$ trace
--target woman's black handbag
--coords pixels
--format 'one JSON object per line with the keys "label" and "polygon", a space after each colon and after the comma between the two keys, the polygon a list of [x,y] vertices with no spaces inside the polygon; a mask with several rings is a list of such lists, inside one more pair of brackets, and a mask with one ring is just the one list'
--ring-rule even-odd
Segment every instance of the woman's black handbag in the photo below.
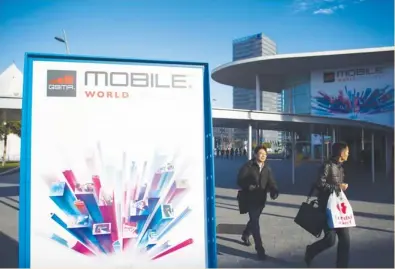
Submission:
{"label": "woman's black handbag", "polygon": [[318,200],[309,201],[313,190],[311,190],[306,202],[303,202],[294,220],[295,223],[311,234],[318,238],[321,235],[322,231],[326,224],[326,216],[325,212],[318,208]]}
{"label": "woman's black handbag", "polygon": [[246,191],[240,190],[239,189],[237,196],[239,210],[240,214],[246,214],[248,211],[248,193]]}

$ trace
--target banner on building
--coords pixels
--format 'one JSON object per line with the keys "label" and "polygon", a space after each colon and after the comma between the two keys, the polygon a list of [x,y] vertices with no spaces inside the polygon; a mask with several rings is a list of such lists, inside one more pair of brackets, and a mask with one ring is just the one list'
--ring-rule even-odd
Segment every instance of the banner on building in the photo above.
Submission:
{"label": "banner on building", "polygon": [[394,121],[394,70],[393,66],[386,66],[378,65],[376,66],[369,66],[328,70],[313,71],[311,74],[311,113],[314,115],[320,115],[351,119],[360,120],[393,127]]}
{"label": "banner on building", "polygon": [[200,63],[160,62],[140,60],[110,59],[74,56],[27,54],[25,61],[20,192],[20,232],[19,236],[20,260],[19,266],[25,268],[89,268],[190,267],[199,268],[216,267],[215,216],[212,131],[208,65]]}

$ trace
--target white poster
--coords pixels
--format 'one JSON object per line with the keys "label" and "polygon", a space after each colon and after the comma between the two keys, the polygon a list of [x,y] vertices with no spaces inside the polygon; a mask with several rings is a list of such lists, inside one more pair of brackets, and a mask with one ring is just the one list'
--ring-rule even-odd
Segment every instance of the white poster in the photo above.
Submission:
{"label": "white poster", "polygon": [[311,107],[311,113],[315,115],[335,117],[352,119],[365,121],[393,127],[394,119],[394,70],[393,66],[386,66],[379,65],[375,66],[370,66],[325,70],[313,71],[311,74],[311,96],[312,100]]}
{"label": "white poster", "polygon": [[31,268],[98,268],[183,267],[206,268],[208,258],[206,228],[206,184],[204,96],[204,66],[189,66],[185,67],[147,64],[44,61],[32,61],[31,102],[31,119],[25,121],[31,124],[31,153],[26,162],[30,162],[30,193],[27,189],[30,204],[29,251],[26,255]]}

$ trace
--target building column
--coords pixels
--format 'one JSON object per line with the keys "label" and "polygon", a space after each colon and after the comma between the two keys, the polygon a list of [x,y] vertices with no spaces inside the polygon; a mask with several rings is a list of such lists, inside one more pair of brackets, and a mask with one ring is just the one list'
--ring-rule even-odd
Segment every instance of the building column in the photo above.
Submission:
{"label": "building column", "polygon": [[373,132],[372,131],[371,140],[371,165],[372,179],[372,183],[375,183],[375,153],[374,155],[375,147],[374,149],[375,143],[374,144],[375,140],[374,142],[375,137]]}
{"label": "building column", "polygon": [[256,85],[255,89],[256,93],[256,105],[255,109],[258,111],[262,110],[261,109],[261,103],[260,92],[261,94],[260,87],[260,82],[259,75],[256,75]]}
{"label": "building column", "polygon": [[256,144],[257,146],[262,144],[260,142],[261,138],[261,132],[259,131],[262,131],[258,129],[258,126],[256,129]]}
{"label": "building column", "polygon": [[294,104],[293,103],[293,88],[290,88],[289,91],[289,113],[291,114],[295,113],[293,111]]}
{"label": "building column", "polygon": [[[325,143],[326,147],[326,159],[328,160],[331,153],[329,152],[330,150],[329,144],[330,146],[329,140],[328,143]],[[326,131],[325,136],[329,137],[329,130],[327,127]]]}
{"label": "building column", "polygon": [[352,144],[352,158],[354,161],[355,162],[359,161],[358,160],[358,143],[355,139]]}
{"label": "building column", "polygon": [[388,135],[385,135],[385,172],[386,176],[389,176],[391,171],[392,165],[391,166],[392,153],[392,149],[393,143],[390,139]]}
{"label": "building column", "polygon": [[295,184],[295,159],[296,155],[295,150],[296,149],[295,145],[296,139],[295,140],[296,132],[292,131],[291,134],[291,172],[292,184]]}
{"label": "building column", "polygon": [[311,160],[314,160],[315,158],[315,147],[313,142],[313,138],[314,126],[312,125],[310,125],[310,156]]}
{"label": "building column", "polygon": [[[260,84],[260,80],[259,75],[256,75],[256,81],[255,90],[256,98],[255,96],[256,102],[255,109],[256,111],[260,111],[261,109],[261,97]],[[256,129],[256,144],[258,145],[262,144],[260,143],[261,135],[261,129],[260,131],[258,127]]]}
{"label": "building column", "polygon": [[252,126],[253,125],[249,124],[248,129],[248,158],[249,160],[252,159]]}
{"label": "building column", "polygon": [[336,131],[334,127],[332,127],[332,142],[335,143],[336,143],[337,139],[336,141]]}
{"label": "building column", "polygon": [[322,145],[321,152],[321,164],[325,163],[324,162],[324,150],[325,144],[324,135],[321,131],[321,147]]}

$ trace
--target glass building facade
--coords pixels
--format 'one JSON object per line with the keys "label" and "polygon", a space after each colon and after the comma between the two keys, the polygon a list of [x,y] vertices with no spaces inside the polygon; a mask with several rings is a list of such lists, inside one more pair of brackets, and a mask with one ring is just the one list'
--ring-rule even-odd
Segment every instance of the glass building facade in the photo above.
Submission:
{"label": "glass building facade", "polygon": [[282,98],[282,113],[299,114],[311,114],[311,89],[310,76],[303,76],[305,77],[291,78],[287,83],[286,88],[282,90],[281,94]]}
{"label": "glass building facade", "polygon": [[233,108],[236,109],[240,109],[255,110],[256,108],[256,94],[255,90],[239,88],[234,87],[233,90]]}
{"label": "glass building facade", "polygon": [[[306,75],[304,76],[300,76],[288,78],[286,82],[286,87],[281,92],[281,104],[283,113],[296,114],[311,114],[311,88],[310,75]],[[306,133],[297,133],[297,141],[306,141],[297,145],[297,150],[298,154],[300,153],[305,156],[311,156],[311,134],[310,130],[306,130]],[[290,141],[290,133],[282,132],[282,142]],[[318,155],[318,151],[316,155]]]}
{"label": "glass building facade", "polygon": [[[281,113],[282,111],[282,93],[268,92],[263,91],[261,94],[261,110],[263,111],[270,112],[274,112]],[[269,141],[282,141],[283,132],[276,131],[270,130],[262,130],[262,142]]]}

